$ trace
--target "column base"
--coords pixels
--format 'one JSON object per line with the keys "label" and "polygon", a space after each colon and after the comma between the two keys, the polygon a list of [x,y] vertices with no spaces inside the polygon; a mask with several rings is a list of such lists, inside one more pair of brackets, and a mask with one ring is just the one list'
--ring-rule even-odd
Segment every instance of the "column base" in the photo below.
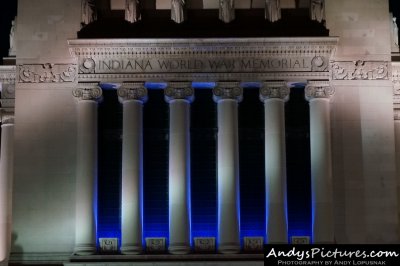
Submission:
{"label": "column base", "polygon": [[142,246],[134,245],[123,245],[125,246],[121,246],[121,250],[120,250],[123,255],[137,255],[143,253],[143,248]]}
{"label": "column base", "polygon": [[91,244],[80,244],[82,245],[77,245],[74,250],[73,255],[81,256],[85,256],[92,255],[96,254],[96,246]]}
{"label": "column base", "polygon": [[218,248],[218,252],[224,254],[235,254],[240,253],[241,248],[240,245],[236,244],[220,244]]}
{"label": "column base", "polygon": [[173,244],[168,247],[168,249],[169,253],[175,255],[182,255],[189,254],[191,251],[191,249],[189,245],[173,245]]}

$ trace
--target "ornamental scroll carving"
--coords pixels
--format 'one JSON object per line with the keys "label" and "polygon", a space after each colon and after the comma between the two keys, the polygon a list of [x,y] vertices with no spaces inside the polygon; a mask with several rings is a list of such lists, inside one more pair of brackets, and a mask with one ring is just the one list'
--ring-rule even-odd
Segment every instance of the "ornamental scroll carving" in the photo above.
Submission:
{"label": "ornamental scroll carving", "polygon": [[194,89],[192,88],[190,83],[180,82],[171,82],[173,83],[169,83],[168,87],[166,88],[164,92],[166,101],[169,102],[173,100],[180,99],[189,100],[187,101],[192,102],[194,99]]}
{"label": "ornamental scroll carving", "polygon": [[216,103],[220,100],[227,99],[233,99],[238,101],[238,102],[242,101],[243,97],[243,89],[240,87],[238,82],[220,82],[213,90],[213,98]]}
{"label": "ornamental scroll carving", "polygon": [[286,101],[289,99],[289,95],[290,91],[285,82],[266,82],[262,88],[260,90],[260,100],[263,102],[267,100],[272,98],[279,99]]}
{"label": "ornamental scroll carving", "polygon": [[123,103],[124,101],[131,100],[135,100],[143,102],[143,103],[147,101],[148,97],[148,92],[146,88],[144,87],[144,83],[126,83],[121,86],[117,91],[118,97],[120,102]]}
{"label": "ornamental scroll carving", "polygon": [[334,95],[335,91],[334,87],[330,86],[329,83],[325,82],[312,82],[307,85],[305,89],[305,99],[309,101],[316,98],[330,98]]}
{"label": "ornamental scroll carving", "polygon": [[389,79],[389,72],[388,68],[389,62],[381,61],[365,61],[359,60],[357,61],[331,61],[331,76],[332,80],[385,80]]}
{"label": "ornamental scroll carving", "polygon": [[102,89],[96,85],[91,86],[90,84],[88,85],[84,85],[80,87],[75,89],[72,93],[74,97],[75,97],[79,100],[100,100],[102,96]]}
{"label": "ornamental scroll carving", "polygon": [[19,83],[53,83],[74,82],[77,77],[77,65],[73,64],[56,64],[47,63],[43,64],[19,65]]}

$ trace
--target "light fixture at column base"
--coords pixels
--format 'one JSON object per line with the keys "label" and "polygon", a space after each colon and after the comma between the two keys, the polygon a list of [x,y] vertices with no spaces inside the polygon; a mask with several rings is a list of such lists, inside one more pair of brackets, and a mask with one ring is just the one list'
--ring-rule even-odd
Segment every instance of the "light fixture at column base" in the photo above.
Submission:
{"label": "light fixture at column base", "polygon": [[137,255],[143,253],[143,248],[142,246],[134,245],[124,245],[126,246],[122,246],[120,250],[122,255]]}
{"label": "light fixture at column base", "polygon": [[262,237],[244,237],[243,241],[244,243],[244,251],[247,252],[255,252],[253,253],[261,252],[261,253],[263,252],[264,238]]}
{"label": "light fixture at column base", "polygon": [[145,238],[146,246],[146,251],[149,253],[164,253],[165,251],[166,242],[166,238],[162,237],[158,238]]}
{"label": "light fixture at column base", "polygon": [[236,244],[230,244],[224,245],[220,244],[218,248],[218,252],[224,254],[235,254],[240,253],[240,246],[239,244],[235,245]]}
{"label": "light fixture at column base", "polygon": [[171,244],[173,245],[169,245],[168,250],[170,254],[178,255],[182,255],[189,254],[191,250],[190,245],[177,245]]}
{"label": "light fixture at column base", "polygon": [[91,244],[83,244],[81,245],[77,245],[74,249],[73,255],[80,256],[87,256],[96,254],[96,246]]}
{"label": "light fixture at column base", "polygon": [[214,253],[215,251],[215,237],[195,237],[194,240],[194,249],[196,253]]}

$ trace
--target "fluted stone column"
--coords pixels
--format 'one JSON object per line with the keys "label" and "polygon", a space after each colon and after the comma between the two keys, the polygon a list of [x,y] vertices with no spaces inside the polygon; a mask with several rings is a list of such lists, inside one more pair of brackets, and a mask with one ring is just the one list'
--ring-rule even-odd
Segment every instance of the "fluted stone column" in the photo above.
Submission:
{"label": "fluted stone column", "polygon": [[122,180],[121,203],[121,230],[122,234],[121,238],[121,253],[128,255],[140,254],[143,250],[142,231],[143,233],[143,139],[143,104],[147,99],[147,90],[142,83],[133,83],[131,84],[124,84],[118,90],[119,99],[123,106],[123,128],[122,151]]}
{"label": "fluted stone column", "polygon": [[194,91],[188,83],[177,83],[169,83],[169,87],[165,89],[165,100],[169,103],[170,113],[169,146],[169,248],[169,252],[173,254],[186,254],[190,252],[190,232],[191,226],[190,207],[190,104],[193,100],[194,96]]}
{"label": "fluted stone column", "polygon": [[12,218],[12,194],[13,172],[13,160],[14,152],[13,154],[14,134],[14,120],[13,113],[6,112],[1,109],[1,138],[0,161],[0,265],[7,265],[11,247]]}
{"label": "fluted stone column", "polygon": [[305,89],[305,98],[309,101],[310,109],[310,133],[311,155],[312,213],[312,221],[313,243],[334,243],[334,228],[332,184],[332,166],[331,143],[330,108],[330,98],[334,93],[334,89],[326,82],[314,82],[308,84]]}
{"label": "fluted stone column", "polygon": [[240,208],[239,193],[239,153],[238,130],[238,103],[242,100],[243,92],[238,83],[230,82],[220,82],[217,87],[213,89],[213,97],[215,102],[217,102],[218,114],[218,153],[217,157],[218,201],[218,251],[221,253],[238,253],[240,250],[240,221],[239,212]]}
{"label": "fluted stone column", "polygon": [[285,83],[281,82],[272,82],[264,84],[260,91],[260,100],[264,102],[265,120],[265,177],[266,199],[266,213],[267,243],[288,243],[287,200],[286,175],[286,159],[285,128],[284,103],[289,99],[289,90]]}
{"label": "fluted stone column", "polygon": [[76,188],[76,230],[74,255],[90,255],[96,253],[96,237],[95,210],[97,199],[97,109],[98,101],[102,95],[102,90],[95,84],[85,84],[73,91],[73,95],[78,99],[77,136],[77,165]]}

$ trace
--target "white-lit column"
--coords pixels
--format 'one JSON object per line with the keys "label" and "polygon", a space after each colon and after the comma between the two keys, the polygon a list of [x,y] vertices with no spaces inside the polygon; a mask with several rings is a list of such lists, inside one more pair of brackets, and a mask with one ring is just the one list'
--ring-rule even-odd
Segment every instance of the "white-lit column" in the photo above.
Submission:
{"label": "white-lit column", "polygon": [[0,265],[7,265],[11,246],[12,218],[12,193],[13,171],[13,162],[14,122],[13,114],[2,110],[1,117],[1,138],[0,161]]}
{"label": "white-lit column", "polygon": [[169,83],[169,87],[165,89],[165,99],[169,104],[170,121],[169,138],[169,246],[168,251],[173,254],[186,254],[190,252],[190,231],[191,227],[190,206],[190,104],[193,100],[194,96],[194,91],[188,83]]}
{"label": "white-lit column", "polygon": [[119,100],[123,105],[123,123],[122,156],[122,180],[121,203],[121,253],[128,255],[140,254],[143,250],[142,232],[143,226],[143,130],[143,104],[147,99],[147,90],[142,83],[134,83],[130,84],[124,84],[118,91]]}
{"label": "white-lit column", "polygon": [[334,228],[332,184],[332,168],[331,145],[330,106],[330,98],[334,93],[333,88],[326,82],[314,82],[308,84],[305,89],[305,94],[306,98],[309,102],[310,110],[310,133],[311,155],[311,172],[312,206],[312,225],[313,243],[317,244],[324,243],[334,243]]}
{"label": "white-lit column", "polygon": [[75,244],[74,255],[90,255],[96,253],[96,236],[95,211],[97,199],[97,109],[98,101],[102,95],[102,90],[95,84],[87,84],[74,90],[73,95],[78,99],[77,136],[77,162],[76,185],[76,217]]}
{"label": "white-lit column", "polygon": [[285,83],[279,82],[265,83],[260,90],[260,100],[264,102],[265,120],[265,177],[266,199],[266,229],[267,243],[288,243],[287,207],[286,168],[285,122],[284,109],[284,104],[289,98],[289,90]]}
{"label": "white-lit column", "polygon": [[213,89],[213,97],[215,102],[217,102],[218,116],[218,153],[217,157],[218,201],[218,252],[227,254],[240,252],[240,221],[239,212],[240,208],[239,193],[239,153],[238,130],[238,102],[242,101],[243,92],[238,83],[220,82],[217,87]]}

